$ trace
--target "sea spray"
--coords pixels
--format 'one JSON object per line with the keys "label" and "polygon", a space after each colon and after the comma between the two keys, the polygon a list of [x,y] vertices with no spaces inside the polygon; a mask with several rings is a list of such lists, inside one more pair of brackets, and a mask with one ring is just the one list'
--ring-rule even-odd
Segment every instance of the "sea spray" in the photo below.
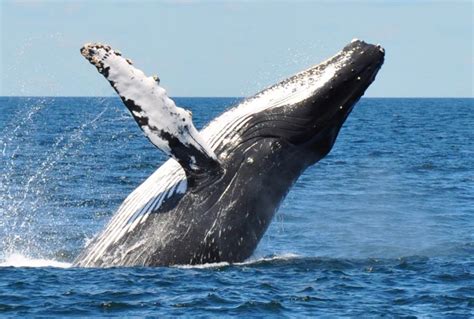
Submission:
{"label": "sea spray", "polygon": [[[59,248],[63,243],[59,230],[64,222],[64,217],[51,204],[63,181],[57,177],[68,175],[66,162],[70,162],[79,157],[80,153],[88,139],[85,135],[97,129],[97,122],[108,110],[107,106],[99,107],[96,113],[84,114],[81,118],[82,123],[70,122],[65,123],[64,131],[48,133],[48,117],[55,117],[57,109],[55,103],[59,102],[52,98],[44,98],[33,103],[27,98],[4,127],[1,140],[2,152],[2,170],[0,188],[0,242],[1,260],[19,253],[32,258],[49,257],[55,254],[53,247]],[[36,149],[39,145],[49,145],[32,156],[26,156],[31,149]]]}

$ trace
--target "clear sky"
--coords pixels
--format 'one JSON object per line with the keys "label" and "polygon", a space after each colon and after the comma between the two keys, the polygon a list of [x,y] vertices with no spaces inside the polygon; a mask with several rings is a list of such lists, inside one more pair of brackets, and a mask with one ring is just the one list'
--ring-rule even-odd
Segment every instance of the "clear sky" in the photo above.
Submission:
{"label": "clear sky", "polygon": [[79,49],[85,42],[101,42],[109,44],[134,61],[135,65],[151,75],[158,74],[162,84],[172,96],[247,96],[285,77],[321,61],[334,54],[355,37],[373,43],[379,43],[386,48],[386,61],[375,82],[368,90],[366,96],[391,97],[473,97],[473,1],[279,1],[12,1],[0,0],[1,18],[0,95],[69,96],[105,96],[114,94],[108,84],[80,54]]}

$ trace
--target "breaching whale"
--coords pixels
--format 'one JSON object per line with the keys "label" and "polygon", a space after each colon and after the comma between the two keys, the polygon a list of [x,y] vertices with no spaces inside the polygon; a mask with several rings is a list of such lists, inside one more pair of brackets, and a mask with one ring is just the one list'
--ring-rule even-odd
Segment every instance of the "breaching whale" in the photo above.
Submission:
{"label": "breaching whale", "polygon": [[223,262],[240,262],[251,256],[286,194],[304,170],[324,157],[331,149],[342,125],[354,106],[374,79],[384,60],[384,50],[378,45],[371,45],[359,40],[354,40],[338,53],[327,60],[266,89],[240,103],[215,119],[199,132],[193,125],[191,113],[175,105],[160,85],[158,77],[148,77],[117,51],[106,45],[98,44],[86,44],[80,51],[111,84],[151,143],[171,157],[126,198],[103,231],[91,241],[74,262],[75,266],[96,267],[123,266],[150,266]]}

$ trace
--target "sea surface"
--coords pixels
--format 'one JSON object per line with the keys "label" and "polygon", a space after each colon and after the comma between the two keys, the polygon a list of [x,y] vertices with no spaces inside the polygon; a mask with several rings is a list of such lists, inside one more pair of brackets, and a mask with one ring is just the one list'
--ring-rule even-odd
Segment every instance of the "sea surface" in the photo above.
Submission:
{"label": "sea surface", "polygon": [[[71,267],[71,262],[89,240],[102,229],[124,198],[166,159],[143,135],[118,98],[33,98],[1,97],[0,103],[0,316],[15,317],[114,316],[255,317],[420,317],[465,318],[474,317],[474,99],[362,99],[346,122],[331,153],[303,174],[287,196],[253,256],[244,263],[150,268],[83,269]],[[239,100],[234,98],[176,98],[177,104],[193,111],[195,124],[200,127]]]}

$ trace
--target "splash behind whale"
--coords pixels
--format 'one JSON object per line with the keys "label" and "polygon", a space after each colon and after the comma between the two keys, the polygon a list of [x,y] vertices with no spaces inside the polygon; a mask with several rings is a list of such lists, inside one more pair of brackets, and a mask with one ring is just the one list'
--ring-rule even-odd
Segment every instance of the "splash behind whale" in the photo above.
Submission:
{"label": "splash behind whale", "polygon": [[193,126],[191,113],[176,106],[160,85],[158,77],[148,77],[117,51],[108,46],[99,44],[86,44],[80,51],[111,84],[149,140],[158,148],[171,157],[144,182],[127,197],[106,227],[84,250],[73,263],[77,266],[95,267],[112,266],[149,266],[222,262],[240,262],[251,256],[286,194],[304,170],[324,157],[331,149],[342,125],[354,106],[374,79],[384,60],[384,51],[381,47],[354,40],[341,51],[331,58],[266,89],[219,116],[199,132]]}

